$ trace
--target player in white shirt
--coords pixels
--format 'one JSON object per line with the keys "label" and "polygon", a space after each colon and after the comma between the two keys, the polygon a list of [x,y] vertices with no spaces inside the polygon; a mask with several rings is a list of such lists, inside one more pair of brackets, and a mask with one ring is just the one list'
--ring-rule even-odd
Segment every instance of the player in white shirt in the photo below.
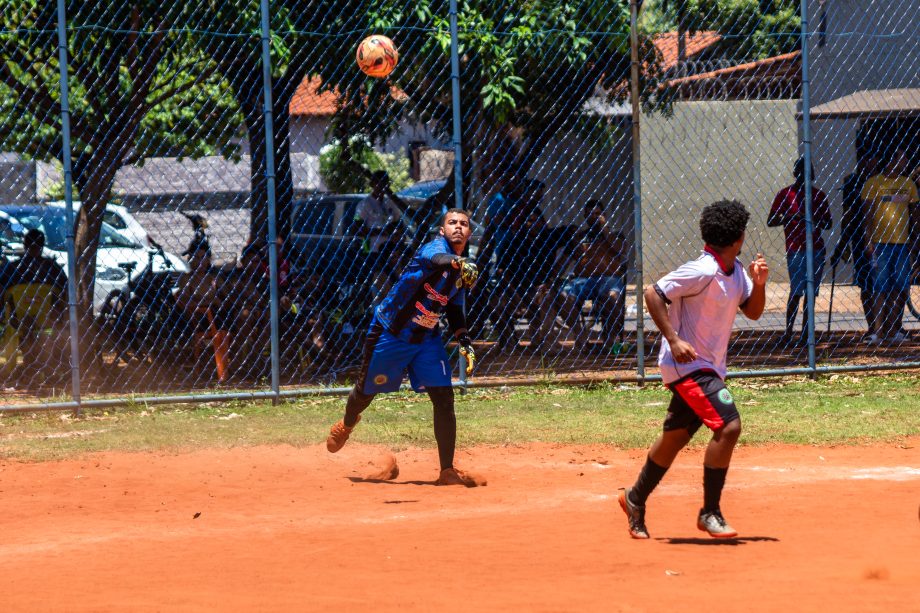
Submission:
{"label": "player in white shirt", "polygon": [[646,462],[633,486],[619,490],[618,501],[629,519],[629,532],[633,538],[648,539],[649,534],[645,524],[645,502],[679,453],[704,423],[713,433],[704,457],[704,503],[697,518],[697,527],[715,537],[735,537],[738,533],[728,525],[721,513],[720,498],[733,451],[741,432],[740,415],[725,384],[727,350],[735,316],[739,309],[751,320],[759,319],[765,307],[765,287],[769,270],[762,255],[758,254],[749,266],[749,274],[737,258],[743,245],[749,214],[743,204],[733,201],[720,201],[705,207],[700,217],[700,228],[705,247],[700,257],[684,264],[645,290],[644,295],[649,312],[662,335],[659,363],[663,381],[673,394],[661,435],[650,448]]}

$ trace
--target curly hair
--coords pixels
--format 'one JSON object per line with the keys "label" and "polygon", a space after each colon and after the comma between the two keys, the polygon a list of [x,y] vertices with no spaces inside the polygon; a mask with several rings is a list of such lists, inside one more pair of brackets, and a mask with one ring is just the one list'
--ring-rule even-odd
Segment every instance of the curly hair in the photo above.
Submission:
{"label": "curly hair", "polygon": [[736,242],[744,233],[750,216],[745,206],[737,201],[722,200],[708,205],[703,209],[700,219],[700,228],[703,241],[707,244],[717,247],[726,247]]}

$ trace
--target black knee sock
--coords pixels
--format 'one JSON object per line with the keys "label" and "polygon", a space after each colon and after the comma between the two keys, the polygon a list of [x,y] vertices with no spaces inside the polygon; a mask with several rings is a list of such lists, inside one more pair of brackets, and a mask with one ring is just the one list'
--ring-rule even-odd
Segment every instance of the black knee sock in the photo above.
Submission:
{"label": "black knee sock", "polygon": [[374,398],[375,394],[366,394],[361,392],[356,385],[350,393],[347,399],[345,415],[343,420],[346,427],[354,427],[361,412],[363,412]]}
{"label": "black knee sock", "polygon": [[456,439],[456,418],[454,408],[454,395],[452,387],[432,387],[427,390],[433,405],[433,423],[435,436],[438,448],[440,466],[442,470],[453,467]]}
{"label": "black knee sock", "polygon": [[704,512],[710,512],[720,510],[720,500],[722,491],[726,478],[728,468],[715,468],[704,466],[704,476],[703,480],[704,492]]}
{"label": "black knee sock", "polygon": [[657,464],[648,456],[647,460],[630,492],[630,501],[639,506],[644,506],[648,497],[657,486],[667,471],[669,467],[663,467]]}

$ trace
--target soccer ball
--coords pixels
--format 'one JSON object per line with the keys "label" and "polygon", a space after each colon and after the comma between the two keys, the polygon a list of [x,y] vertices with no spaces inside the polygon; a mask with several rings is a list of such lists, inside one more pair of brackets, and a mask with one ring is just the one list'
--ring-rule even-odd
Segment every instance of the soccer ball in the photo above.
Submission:
{"label": "soccer ball", "polygon": [[378,35],[373,35],[362,40],[357,49],[356,58],[360,70],[369,76],[376,78],[384,78],[392,72],[398,61],[398,52],[392,40],[386,36]]}

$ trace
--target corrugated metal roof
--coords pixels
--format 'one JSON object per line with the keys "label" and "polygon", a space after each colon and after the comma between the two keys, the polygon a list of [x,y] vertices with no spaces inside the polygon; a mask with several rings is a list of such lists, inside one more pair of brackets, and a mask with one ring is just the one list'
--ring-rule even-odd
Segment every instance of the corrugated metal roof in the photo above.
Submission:
{"label": "corrugated metal roof", "polygon": [[901,116],[920,116],[920,88],[904,88],[899,89],[865,90],[855,92],[816,106],[811,109],[810,115],[811,119],[832,119]]}

